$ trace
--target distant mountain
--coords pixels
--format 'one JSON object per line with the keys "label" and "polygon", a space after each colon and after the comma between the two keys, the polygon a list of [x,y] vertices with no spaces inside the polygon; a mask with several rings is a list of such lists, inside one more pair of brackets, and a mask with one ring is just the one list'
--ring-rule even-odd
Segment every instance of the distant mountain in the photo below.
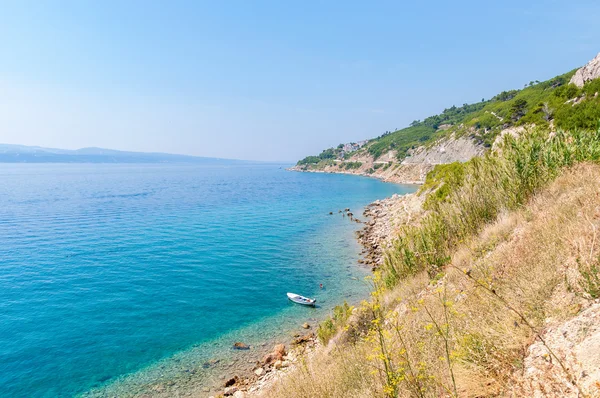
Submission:
{"label": "distant mountain", "polygon": [[237,160],[180,155],[161,153],[150,153],[122,151],[92,147],[75,150],[70,150],[19,145],[4,144],[0,144],[0,163],[181,163],[214,164],[249,163],[249,162]]}

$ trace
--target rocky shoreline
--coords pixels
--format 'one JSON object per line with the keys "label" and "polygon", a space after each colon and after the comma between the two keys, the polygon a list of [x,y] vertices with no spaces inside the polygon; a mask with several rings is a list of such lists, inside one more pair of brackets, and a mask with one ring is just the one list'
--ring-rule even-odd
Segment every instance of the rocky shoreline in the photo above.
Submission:
{"label": "rocky shoreline", "polygon": [[379,179],[384,182],[411,185],[420,185],[424,183],[426,174],[434,167],[429,165],[425,166],[417,165],[403,165],[401,170],[392,170],[388,172],[376,170],[372,173],[368,173],[364,171],[351,169],[347,170],[340,170],[336,168],[329,168],[322,170],[311,169],[300,166],[295,166],[285,169],[289,171],[312,173],[340,174],[360,176]]}
{"label": "rocky shoreline", "polygon": [[[191,373],[188,380],[165,381],[146,386],[134,396],[146,397],[190,396],[213,398],[227,397],[246,398],[259,396],[320,348],[320,344],[313,329],[319,325],[315,322],[298,325],[298,332],[283,341],[271,339],[257,346],[250,347],[242,342],[232,342],[232,349],[243,355],[233,362],[225,363],[220,360],[209,361],[202,366],[206,368],[223,368],[223,372],[209,385],[200,385],[193,382],[193,377]],[[414,224],[420,217],[423,199],[418,193],[401,195],[395,194],[388,198],[377,200],[366,206],[362,214],[365,218],[359,221],[349,208],[337,212],[348,218],[352,222],[363,223],[363,228],[356,232],[357,239],[363,248],[358,263],[370,267],[373,271],[383,264],[385,250],[393,244],[393,238],[406,224]],[[273,344],[272,350],[267,348]]]}
{"label": "rocky shoreline", "polygon": [[[295,367],[298,361],[305,357],[315,350],[318,344],[317,338],[313,332],[309,332],[305,334],[297,334],[288,347],[283,344],[276,344],[271,351],[263,356],[261,360],[258,360],[249,372],[239,375],[234,375],[224,381],[222,391],[215,395],[210,395],[209,398],[229,397],[238,398],[247,398],[258,395],[262,391]],[[307,327],[306,323],[303,327]]]}
{"label": "rocky shoreline", "polygon": [[412,194],[400,195],[396,194],[389,198],[376,201],[367,206],[362,215],[370,219],[365,223],[365,227],[356,233],[359,241],[364,248],[362,252],[363,258],[358,262],[372,267],[373,271],[383,264],[386,249],[392,246],[394,237],[398,235],[403,226],[414,224],[422,210],[423,197],[416,193]]}
{"label": "rocky shoreline", "polygon": [[[359,243],[363,246],[362,257],[358,262],[371,267],[375,271],[383,262],[385,249],[391,245],[394,237],[404,225],[413,224],[417,221],[421,212],[423,199],[419,194],[415,193],[403,195],[394,194],[392,197],[376,201],[366,206],[363,215],[367,220],[363,221],[364,227],[356,233]],[[321,345],[313,332],[302,335],[296,335],[289,351],[281,344],[275,346],[272,353],[265,356],[262,360],[257,362],[250,377],[244,378],[234,377],[228,380],[221,395],[213,395],[212,398],[217,398],[221,396],[230,396],[236,398],[246,398],[259,396],[274,383],[296,367],[298,362],[313,354]],[[352,214],[349,208],[342,212],[349,216],[351,220],[358,221]]]}
{"label": "rocky shoreline", "polygon": [[[191,370],[186,377],[180,377],[176,379],[159,381],[144,385],[127,395],[145,398],[179,396],[214,398],[228,397],[247,398],[259,396],[279,380],[322,347],[316,336],[314,329],[319,325],[312,321],[298,326],[297,333],[283,340],[265,339],[263,343],[251,347],[242,342],[232,342],[232,349],[238,353],[231,360],[217,359],[208,361],[201,366],[206,369],[221,369],[209,384],[201,384],[194,380],[195,372]],[[358,220],[349,208],[335,213],[340,213],[352,222],[363,223],[363,228],[356,232],[357,238],[363,249],[358,263],[375,269],[382,264],[385,249],[392,244],[392,238],[401,226],[416,219],[422,203],[421,197],[416,194],[399,195],[395,194],[391,197],[375,201],[365,207],[362,221]]]}

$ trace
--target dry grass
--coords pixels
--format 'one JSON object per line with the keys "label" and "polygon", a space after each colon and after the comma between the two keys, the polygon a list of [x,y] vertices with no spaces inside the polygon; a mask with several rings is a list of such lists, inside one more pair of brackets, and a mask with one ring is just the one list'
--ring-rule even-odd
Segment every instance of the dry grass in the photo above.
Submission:
{"label": "dry grass", "polygon": [[[543,329],[550,322],[558,322],[570,318],[586,305],[590,296],[581,270],[592,270],[598,259],[600,216],[600,166],[584,164],[563,172],[549,187],[537,193],[527,205],[519,210],[504,214],[456,249],[443,273],[432,279],[423,271],[404,280],[391,290],[387,290],[378,278],[372,300],[361,308],[373,318],[370,331],[354,344],[340,343],[345,339],[334,339],[329,348],[301,365],[261,396],[298,398],[321,397],[374,397],[505,396],[518,391],[527,394],[523,365],[526,349],[534,340],[543,339]],[[561,363],[561,353],[548,352],[555,362]]]}

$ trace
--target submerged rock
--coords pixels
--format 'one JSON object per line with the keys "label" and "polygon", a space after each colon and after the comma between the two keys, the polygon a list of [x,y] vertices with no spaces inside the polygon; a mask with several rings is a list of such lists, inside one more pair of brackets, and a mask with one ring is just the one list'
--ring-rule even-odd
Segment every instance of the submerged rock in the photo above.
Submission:
{"label": "submerged rock", "polygon": [[305,344],[313,340],[314,336],[314,333],[310,333],[303,336],[297,337],[297,338],[293,340],[292,344],[297,345]]}
{"label": "submerged rock", "polygon": [[235,342],[233,346],[234,349],[243,350],[249,350],[250,348],[250,346],[242,342]]}
{"label": "submerged rock", "polygon": [[212,367],[220,362],[220,360],[216,359],[212,359],[208,361],[207,361],[202,364],[202,367],[206,369]]}

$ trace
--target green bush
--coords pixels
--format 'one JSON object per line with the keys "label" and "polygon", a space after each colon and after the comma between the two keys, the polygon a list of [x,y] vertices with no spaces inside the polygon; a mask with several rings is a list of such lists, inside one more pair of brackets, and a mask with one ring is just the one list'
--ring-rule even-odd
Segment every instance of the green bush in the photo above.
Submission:
{"label": "green bush", "polygon": [[425,136],[430,137],[434,137],[436,132],[435,128],[425,125],[422,122],[421,124],[396,131],[390,134],[381,137],[374,141],[368,148],[369,153],[376,159],[380,157],[384,153],[392,149],[398,151],[398,157],[403,158],[408,150],[409,149],[423,144],[422,138]]}
{"label": "green bush", "polygon": [[332,316],[328,316],[323,322],[321,322],[317,330],[317,336],[323,344],[327,344],[332,337],[343,327],[345,327],[348,319],[352,313],[353,309],[345,300],[343,305],[339,305],[334,308]]}
{"label": "green bush", "polygon": [[490,129],[501,125],[504,123],[500,119],[492,114],[488,112],[489,113],[485,113],[478,117],[473,119],[469,124],[469,125],[479,129]]}
{"label": "green bush", "polygon": [[319,163],[321,159],[317,156],[309,156],[297,162],[297,165],[304,165],[315,164]]}
{"label": "green bush", "polygon": [[362,166],[362,162],[346,162],[344,163],[344,167],[346,170],[353,169],[357,169],[361,167]]}
{"label": "green bush", "polygon": [[451,193],[462,184],[464,176],[464,171],[465,167],[463,163],[457,162],[452,163],[436,165],[433,170],[428,173],[425,182],[420,189],[420,192],[432,191],[428,194],[423,206],[426,209],[434,208],[438,204],[445,201]]}
{"label": "green bush", "polygon": [[568,104],[562,107],[555,112],[555,123],[557,127],[570,130],[571,129],[581,128],[586,129],[594,129],[598,128],[598,122],[600,119],[600,98],[589,98],[578,104],[574,105]]}

